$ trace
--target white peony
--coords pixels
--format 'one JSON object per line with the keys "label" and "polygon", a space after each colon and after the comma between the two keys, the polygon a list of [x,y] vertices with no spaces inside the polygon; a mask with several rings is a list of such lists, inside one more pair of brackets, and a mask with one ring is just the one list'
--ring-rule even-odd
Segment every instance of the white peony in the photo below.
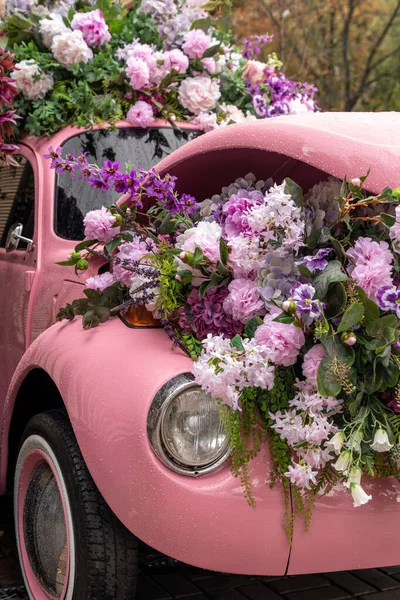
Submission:
{"label": "white peony", "polygon": [[183,107],[187,109],[192,113],[196,115],[200,113],[208,112],[215,108],[217,101],[221,95],[219,86],[217,82],[206,76],[200,76],[198,77],[189,77],[182,81],[179,88],[179,100]]}
{"label": "white peony", "polygon": [[74,31],[67,31],[54,37],[51,48],[55,58],[58,62],[68,68],[69,68],[74,64],[82,62],[86,63],[93,58],[93,52],[85,42],[81,31],[76,30]]}
{"label": "white peony", "polygon": [[53,39],[56,35],[60,35],[66,32],[70,31],[65,25],[62,16],[53,12],[49,14],[49,18],[45,18],[40,21],[39,26],[39,32],[41,35],[43,42],[46,47],[51,48]]}
{"label": "white peony", "polygon": [[48,91],[53,88],[54,81],[52,75],[41,72],[38,64],[32,59],[28,59],[15,64],[16,70],[11,72],[11,77],[15,80],[15,84],[18,90],[22,93],[24,97],[30,100],[36,100],[44,98]]}

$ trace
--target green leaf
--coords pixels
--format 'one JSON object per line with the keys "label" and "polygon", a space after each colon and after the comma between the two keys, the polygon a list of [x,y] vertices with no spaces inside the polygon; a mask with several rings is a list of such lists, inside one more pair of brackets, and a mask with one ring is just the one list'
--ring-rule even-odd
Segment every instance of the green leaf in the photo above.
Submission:
{"label": "green leaf", "polygon": [[285,324],[292,324],[294,320],[293,316],[288,314],[284,312],[283,312],[273,319],[273,321]]}
{"label": "green leaf", "polygon": [[285,178],[284,182],[285,186],[284,190],[286,194],[290,194],[293,200],[298,207],[302,209],[304,205],[303,198],[303,191],[301,187],[295,182],[289,178]]}
{"label": "green leaf", "polygon": [[196,245],[192,260],[193,265],[191,266],[197,267],[202,261],[204,257],[203,251],[202,251],[200,247]]}
{"label": "green leaf", "polygon": [[341,390],[341,386],[340,382],[335,379],[332,375],[330,370],[331,366],[332,359],[329,357],[325,357],[321,362],[318,369],[317,374],[317,387],[318,391],[321,395],[325,397],[330,396],[337,396]]}
{"label": "green leaf", "polygon": [[382,212],[379,216],[382,222],[388,227],[392,227],[396,221],[396,218],[393,216],[389,214]]}
{"label": "green leaf", "polygon": [[344,286],[340,281],[331,287],[326,301],[326,305],[325,314],[328,319],[334,318],[342,313],[346,305],[347,301],[347,295]]}
{"label": "green leaf", "polygon": [[217,44],[208,48],[203,54],[203,58],[211,57],[218,53],[221,47],[221,44]]}
{"label": "green leaf", "polygon": [[191,30],[200,29],[206,33],[207,33],[210,28],[212,24],[211,16],[206,18],[196,20],[192,23]]}
{"label": "green leaf", "polygon": [[98,242],[96,241],[98,240],[86,240],[81,242],[75,246],[75,252],[79,252],[88,247],[93,245]]}
{"label": "green leaf", "polygon": [[297,268],[300,274],[307,278],[312,279],[312,274],[306,266],[305,264],[299,264],[298,263]]}
{"label": "green leaf", "polygon": [[373,336],[382,335],[385,328],[396,329],[398,325],[398,318],[394,315],[387,315],[375,320],[368,324],[366,331],[368,335]]}
{"label": "green leaf", "polygon": [[378,319],[380,314],[378,306],[370,299],[368,297],[362,288],[356,285],[355,290],[357,293],[359,299],[364,307],[364,319],[363,324],[368,325],[372,321]]}
{"label": "green leaf", "polygon": [[99,290],[95,290],[90,288],[87,288],[83,290],[83,293],[91,300],[96,300],[100,298],[101,297],[101,293]]}
{"label": "green leaf", "polygon": [[311,250],[315,249],[318,243],[321,236],[321,230],[313,230],[311,234],[309,235],[305,241],[306,246]]}
{"label": "green leaf", "polygon": [[110,317],[110,312],[109,308],[102,306],[94,308],[94,313],[101,323],[103,323],[107,321]]}
{"label": "green leaf", "polygon": [[334,283],[346,281],[348,279],[346,274],[342,271],[342,267],[340,262],[335,260],[328,263],[327,267],[314,278],[312,284],[316,292],[315,297],[320,300],[324,299],[328,290],[329,286]]}
{"label": "green leaf", "polygon": [[115,20],[109,21],[108,25],[109,27],[110,33],[114,35],[119,35],[122,31],[124,27],[124,21],[121,19],[117,19]]}
{"label": "green leaf", "polygon": [[249,339],[253,338],[257,329],[259,325],[258,321],[256,317],[254,317],[247,321],[244,328],[244,332],[245,336]]}
{"label": "green leaf", "polygon": [[328,355],[333,358],[336,357],[343,362],[350,366],[352,366],[355,360],[355,353],[353,348],[343,344],[340,339],[337,335],[334,336],[330,335],[328,336],[323,336],[320,340],[324,347]]}
{"label": "green leaf", "polygon": [[72,266],[76,264],[76,261],[71,259],[69,260],[57,262],[55,264],[62,266]]}
{"label": "green leaf", "polygon": [[206,293],[209,285],[209,281],[204,281],[199,287],[199,298],[202,299]]}
{"label": "green leaf", "polygon": [[232,338],[230,343],[231,347],[233,347],[239,350],[240,351],[244,351],[244,347],[240,335],[237,334]]}
{"label": "green leaf", "polygon": [[344,313],[341,321],[337,329],[338,333],[351,330],[353,326],[360,322],[364,315],[364,309],[363,304],[357,302],[352,304],[348,307]]}
{"label": "green leaf", "polygon": [[227,265],[228,260],[229,256],[228,249],[226,244],[223,238],[221,236],[220,241],[220,258],[223,265]]}
{"label": "green leaf", "polygon": [[104,247],[107,253],[110,254],[120,245],[121,241],[121,239],[119,235],[118,236],[106,244],[105,247]]}

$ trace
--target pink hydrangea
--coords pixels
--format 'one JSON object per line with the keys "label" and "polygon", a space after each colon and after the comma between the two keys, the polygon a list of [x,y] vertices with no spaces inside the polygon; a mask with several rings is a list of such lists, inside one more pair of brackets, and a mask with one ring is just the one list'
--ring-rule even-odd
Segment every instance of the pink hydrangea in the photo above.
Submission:
{"label": "pink hydrangea", "polygon": [[94,210],[87,213],[84,219],[84,232],[87,239],[96,239],[102,242],[107,243],[116,235],[120,232],[120,227],[113,227],[117,218],[106,208],[104,206],[100,209]]}
{"label": "pink hydrangea", "polygon": [[311,383],[315,385],[316,384],[317,372],[320,364],[322,360],[327,354],[323,345],[321,344],[317,344],[310,349],[305,355],[302,367],[302,371],[305,378]]}
{"label": "pink hydrangea", "polygon": [[188,77],[181,82],[179,89],[178,95],[181,105],[192,113],[196,115],[200,113],[208,112],[216,107],[217,102],[221,95],[220,89],[217,82],[206,76],[201,76],[197,77]]}
{"label": "pink hydrangea", "polygon": [[195,29],[188,32],[185,36],[185,40],[182,47],[185,53],[192,59],[201,58],[206,50],[211,46],[212,40],[210,36],[200,29]]}
{"label": "pink hydrangea", "polygon": [[273,309],[264,319],[264,324],[257,328],[255,335],[255,340],[261,345],[265,346],[272,361],[277,365],[290,366],[294,364],[297,360],[298,355],[305,342],[304,334],[302,329],[291,324],[280,323],[273,320],[279,313],[279,309]]}
{"label": "pink hydrangea", "polygon": [[85,42],[90,46],[101,46],[106,42],[110,41],[111,37],[108,26],[100,9],[96,9],[88,12],[76,12],[72,20],[71,25],[72,29],[81,31]]}
{"label": "pink hydrangea", "polygon": [[382,241],[378,242],[366,237],[360,237],[356,242],[353,248],[347,251],[350,262],[347,268],[349,274],[372,300],[376,300],[376,293],[381,286],[392,285],[392,271],[393,257],[388,244]]}
{"label": "pink hydrangea", "polygon": [[253,281],[245,278],[233,279],[228,287],[229,293],[228,297],[224,300],[223,307],[225,311],[232,316],[234,320],[244,323],[254,316],[263,312],[264,310],[264,302],[261,297],[258,289]]}
{"label": "pink hydrangea", "polygon": [[133,279],[136,275],[133,271],[127,270],[123,265],[132,267],[132,263],[139,261],[150,252],[152,247],[155,248],[150,237],[145,240],[138,236],[136,236],[132,242],[124,243],[120,248],[119,252],[114,256],[113,271],[114,279],[122,282],[125,286],[130,287]]}
{"label": "pink hydrangea", "polygon": [[106,288],[110,286],[114,283],[114,278],[113,273],[107,272],[102,274],[90,277],[86,280],[85,285],[86,288],[102,291]]}
{"label": "pink hydrangea", "polygon": [[148,65],[143,59],[135,57],[130,57],[127,61],[126,73],[129,80],[130,84],[133,89],[138,90],[143,88],[149,84],[150,80],[150,70]]}
{"label": "pink hydrangea", "polygon": [[127,120],[131,122],[135,126],[144,128],[148,127],[153,123],[154,119],[154,115],[152,107],[144,101],[139,100],[131,107],[127,114]]}
{"label": "pink hydrangea", "polygon": [[180,74],[184,74],[187,70],[189,65],[189,61],[187,56],[179,49],[173,49],[164,53],[166,61],[168,61],[170,65],[170,70],[175,70]]}

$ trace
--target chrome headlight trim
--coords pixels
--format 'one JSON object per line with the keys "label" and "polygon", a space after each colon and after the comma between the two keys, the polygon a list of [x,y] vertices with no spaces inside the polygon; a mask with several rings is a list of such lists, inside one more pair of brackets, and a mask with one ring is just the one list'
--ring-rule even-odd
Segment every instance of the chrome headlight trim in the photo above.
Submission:
{"label": "chrome headlight trim", "polygon": [[179,394],[188,389],[199,386],[194,382],[194,376],[190,373],[185,373],[175,377],[170,380],[158,391],[153,400],[149,410],[147,421],[147,431],[149,440],[153,451],[165,466],[177,473],[188,476],[197,477],[207,474],[216,470],[226,462],[230,455],[231,448],[229,443],[218,459],[207,465],[200,467],[191,467],[180,464],[174,460],[167,451],[163,442],[161,430],[165,414],[170,404]]}

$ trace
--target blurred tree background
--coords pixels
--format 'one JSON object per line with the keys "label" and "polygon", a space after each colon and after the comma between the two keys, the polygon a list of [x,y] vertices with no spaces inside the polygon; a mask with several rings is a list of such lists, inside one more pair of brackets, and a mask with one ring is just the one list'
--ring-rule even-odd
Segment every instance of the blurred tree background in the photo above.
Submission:
{"label": "blurred tree background", "polygon": [[285,73],[288,77],[313,83],[319,88],[319,106],[324,110],[350,111],[355,110],[400,110],[400,0],[234,0],[233,23],[238,40],[256,33],[274,33],[274,41],[264,49],[265,53],[276,51],[284,66]]}

